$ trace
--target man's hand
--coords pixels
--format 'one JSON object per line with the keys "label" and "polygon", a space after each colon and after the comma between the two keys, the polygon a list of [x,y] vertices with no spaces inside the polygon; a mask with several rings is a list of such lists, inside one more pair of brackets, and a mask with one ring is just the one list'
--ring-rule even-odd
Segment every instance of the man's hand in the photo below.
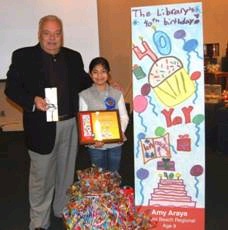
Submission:
{"label": "man's hand", "polygon": [[48,107],[48,105],[45,99],[41,97],[37,96],[34,98],[34,103],[37,110],[43,111],[47,111]]}

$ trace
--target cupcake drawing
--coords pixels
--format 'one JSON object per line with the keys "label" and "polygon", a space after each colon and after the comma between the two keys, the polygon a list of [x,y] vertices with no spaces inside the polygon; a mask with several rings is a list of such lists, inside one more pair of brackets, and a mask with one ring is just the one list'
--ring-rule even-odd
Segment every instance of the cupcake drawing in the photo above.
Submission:
{"label": "cupcake drawing", "polygon": [[184,68],[182,62],[177,58],[173,56],[169,56],[165,57],[162,57],[156,60],[153,64],[149,72],[149,82],[159,100],[164,104],[169,107],[174,106],[181,103],[194,94],[195,88],[194,82],[190,78],[190,77]]}
{"label": "cupcake drawing", "polygon": [[133,45],[133,50],[140,61],[144,56],[148,56],[153,62],[148,74],[148,80],[155,94],[158,98],[161,103],[169,107],[175,106],[183,102],[194,94],[195,90],[195,84],[185,69],[181,60],[174,56],[167,56],[158,58],[157,56],[150,47],[148,43],[142,39],[142,45],[145,51],[143,51],[137,46]]}

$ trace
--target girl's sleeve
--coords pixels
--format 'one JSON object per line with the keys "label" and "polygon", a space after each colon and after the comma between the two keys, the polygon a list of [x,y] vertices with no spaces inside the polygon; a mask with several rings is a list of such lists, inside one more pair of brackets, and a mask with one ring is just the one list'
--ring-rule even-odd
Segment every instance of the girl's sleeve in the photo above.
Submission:
{"label": "girl's sleeve", "polygon": [[127,111],[124,99],[122,93],[118,102],[118,106],[120,118],[120,120],[122,132],[125,132],[126,129],[129,121],[129,117]]}
{"label": "girl's sleeve", "polygon": [[88,106],[85,101],[81,95],[79,95],[79,111],[87,111],[88,110]]}

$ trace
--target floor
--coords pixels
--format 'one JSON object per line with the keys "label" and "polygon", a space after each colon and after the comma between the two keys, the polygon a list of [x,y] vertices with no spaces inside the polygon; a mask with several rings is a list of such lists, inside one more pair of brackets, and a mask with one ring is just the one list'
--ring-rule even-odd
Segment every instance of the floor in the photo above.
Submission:
{"label": "floor", "polygon": [[[23,132],[2,132],[0,135],[0,179],[1,183],[0,196],[0,230],[26,230],[29,222],[29,213],[28,192],[27,188],[28,182],[28,177],[29,161],[24,142],[24,136]],[[228,229],[227,225],[228,217],[228,201],[227,197],[228,191],[227,181],[228,175],[228,154],[217,153],[213,146],[207,146],[206,161],[207,172],[206,173],[206,206],[205,210],[206,214],[206,230],[224,230]],[[133,158],[132,131],[130,128],[127,133],[128,139],[128,144],[124,146],[124,151],[120,173],[122,177],[123,184],[134,187],[134,179],[133,172],[134,168],[133,163]],[[77,169],[82,169],[90,166],[89,159],[83,148],[81,148],[77,161]],[[52,224],[50,230],[60,230],[64,229],[62,222],[56,219],[52,215]]]}

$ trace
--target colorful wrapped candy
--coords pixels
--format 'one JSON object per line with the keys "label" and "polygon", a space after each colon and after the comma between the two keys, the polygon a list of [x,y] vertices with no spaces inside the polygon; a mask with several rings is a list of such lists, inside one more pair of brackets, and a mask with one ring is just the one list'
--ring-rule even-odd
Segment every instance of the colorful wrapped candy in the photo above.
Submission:
{"label": "colorful wrapped candy", "polygon": [[67,230],[104,230],[111,229],[109,230],[127,229],[125,230],[134,229],[151,229],[153,223],[141,214],[137,214],[134,205],[134,190],[130,187],[120,187],[121,178],[119,174],[103,170],[96,167],[92,167],[87,169],[77,171],[77,175],[79,180],[72,185],[69,190],[68,193],[70,197],[69,201],[63,211],[64,222]]}

